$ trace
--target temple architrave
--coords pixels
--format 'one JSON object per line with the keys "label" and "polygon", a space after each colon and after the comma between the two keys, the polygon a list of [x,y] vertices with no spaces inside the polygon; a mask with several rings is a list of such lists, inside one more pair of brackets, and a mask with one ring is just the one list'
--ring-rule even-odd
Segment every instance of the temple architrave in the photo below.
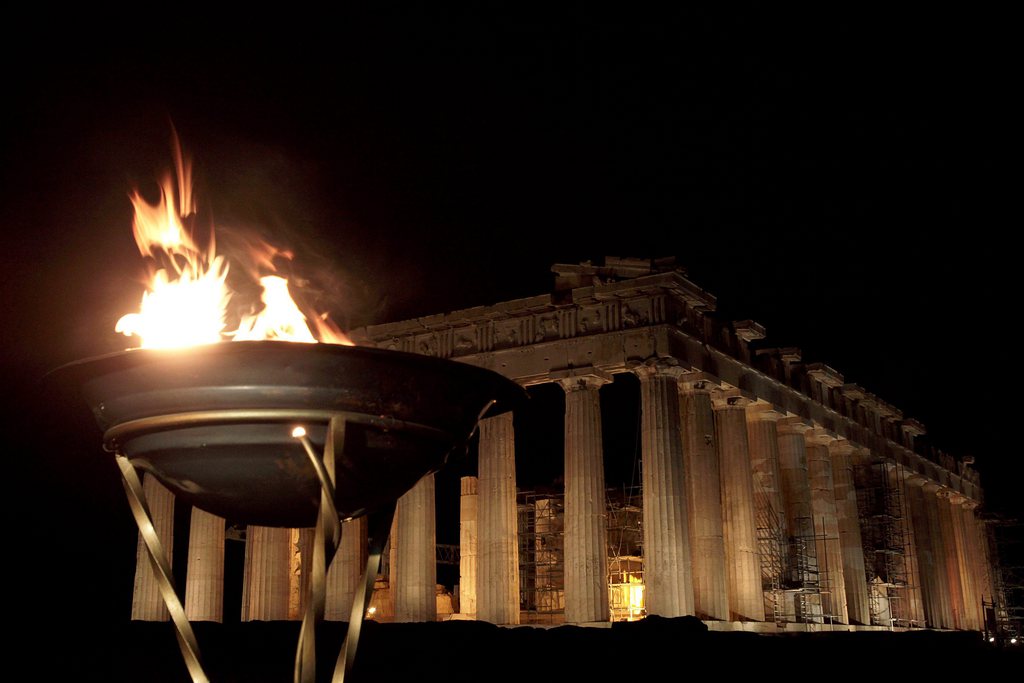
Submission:
{"label": "temple architrave", "polygon": [[[804,362],[797,348],[768,348],[761,324],[715,319],[715,298],[692,283],[675,261],[606,258],[604,264],[556,265],[554,293],[354,330],[356,344],[447,358],[493,370],[523,385],[556,384],[564,391],[564,493],[538,495],[517,491],[514,418],[509,414],[483,420],[480,429],[478,476],[462,478],[460,578],[457,594],[447,597],[436,583],[435,490],[432,474],[399,500],[388,563],[371,606],[376,618],[417,621],[445,618],[479,619],[499,624],[539,623],[606,624],[613,620],[694,615],[719,630],[922,628],[984,630],[993,592],[991,553],[984,523],[976,514],[983,497],[977,473],[965,462],[918,444],[925,427],[825,364]],[[308,531],[248,528],[242,620],[300,618]],[[601,389],[624,372],[639,379],[641,487],[624,497],[605,490]],[[185,606],[194,619],[221,620],[224,522],[193,511]],[[365,551],[365,524],[357,520],[345,524],[342,547],[329,573],[328,618],[345,620]],[[167,618],[147,579],[148,565],[140,555],[133,618]],[[160,534],[170,536],[159,520],[174,510],[152,481],[147,484]]]}

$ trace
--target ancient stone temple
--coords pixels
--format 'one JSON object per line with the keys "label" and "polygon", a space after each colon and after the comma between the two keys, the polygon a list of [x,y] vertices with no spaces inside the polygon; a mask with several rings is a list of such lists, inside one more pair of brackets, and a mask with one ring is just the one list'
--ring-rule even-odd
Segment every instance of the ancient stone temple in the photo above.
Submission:
{"label": "ancient stone temple", "polygon": [[[651,615],[696,615],[715,629],[927,628],[983,630],[994,590],[986,529],[975,513],[983,498],[977,474],[967,463],[915,443],[925,427],[826,365],[804,361],[798,348],[769,348],[763,327],[752,320],[729,322],[714,317],[715,299],[691,282],[673,260],[607,259],[603,265],[555,265],[555,291],[534,297],[356,330],[352,337],[360,344],[452,359],[494,370],[527,387],[550,382],[564,390],[564,492],[540,494],[517,492],[515,420],[508,414],[483,421],[480,429],[478,476],[464,479],[461,489],[461,563],[456,616],[505,624],[536,622],[599,624]],[[452,603],[435,594],[434,480],[424,480],[399,502],[388,568],[371,609],[404,621],[444,618]],[[246,551],[244,619],[278,619],[300,614],[303,534],[252,528]],[[615,496],[605,489],[601,391],[623,373],[631,373],[639,384],[640,489]],[[196,618],[220,618],[212,594],[222,571],[213,545],[223,542],[223,525],[204,518],[193,522],[194,550],[190,549],[187,601]],[[345,615],[363,552],[361,526],[354,524],[331,570],[328,615]],[[141,564],[136,599],[148,599]],[[162,615],[140,604],[138,614]]]}

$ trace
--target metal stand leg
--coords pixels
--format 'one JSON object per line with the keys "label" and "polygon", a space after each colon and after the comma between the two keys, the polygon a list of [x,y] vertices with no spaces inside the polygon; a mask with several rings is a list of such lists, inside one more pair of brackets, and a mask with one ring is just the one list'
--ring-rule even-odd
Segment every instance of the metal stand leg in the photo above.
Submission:
{"label": "metal stand leg", "polygon": [[395,511],[395,503],[368,518],[369,549],[366,567],[362,579],[362,590],[357,590],[354,597],[348,630],[337,661],[332,683],[344,683],[345,677],[350,674],[353,666],[362,626],[368,604],[372,595],[375,580],[380,567],[381,558],[390,530]]}
{"label": "metal stand leg", "polygon": [[[314,537],[310,585],[295,658],[293,683],[316,683],[315,634],[316,623],[323,619],[326,594],[326,574],[340,544],[341,525],[335,502],[334,478],[335,470],[335,455],[343,453],[345,438],[345,417],[335,416],[330,419],[323,457],[317,455],[303,428],[296,428],[292,433],[302,444],[315,471],[321,487],[321,497]],[[148,551],[161,594],[175,626],[178,643],[193,683],[210,683],[200,663],[198,643],[174,587],[170,564],[154,527],[139,477],[134,467],[124,455],[117,451],[115,455],[132,512]],[[352,669],[367,605],[371,597],[382,554],[395,512],[395,502],[368,518],[369,553],[363,579],[363,590],[356,590],[348,630],[337,661],[332,682],[342,683]]]}
{"label": "metal stand leg", "polygon": [[315,683],[316,675],[315,632],[316,624],[323,620],[326,592],[326,572],[337,551],[341,536],[341,525],[335,503],[334,479],[335,465],[335,452],[342,453],[344,449],[345,433],[345,420],[339,417],[331,419],[322,460],[317,456],[310,441],[305,435],[304,430],[293,433],[301,442],[315,470],[321,486],[321,497],[313,544],[311,580],[295,658],[293,683]]}
{"label": "metal stand leg", "polygon": [[202,668],[197,641],[175,589],[170,564],[153,524],[141,481],[134,467],[126,457],[120,453],[115,453],[115,459],[120,470],[124,487],[132,513],[148,552],[161,595],[168,609],[176,630],[176,635],[181,652],[193,683],[208,683],[209,680]]}

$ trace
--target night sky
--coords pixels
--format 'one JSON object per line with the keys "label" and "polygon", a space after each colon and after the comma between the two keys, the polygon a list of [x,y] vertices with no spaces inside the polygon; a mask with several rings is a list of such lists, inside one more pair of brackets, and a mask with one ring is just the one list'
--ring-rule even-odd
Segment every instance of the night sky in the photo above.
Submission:
{"label": "night sky", "polygon": [[[62,426],[45,414],[61,401],[39,401],[38,380],[46,371],[73,359],[124,348],[113,322],[137,305],[143,266],[131,238],[130,189],[155,192],[154,179],[170,165],[170,122],[194,160],[200,205],[221,227],[258,232],[295,250],[294,272],[318,282],[335,317],[349,328],[549,292],[552,264],[616,256],[677,256],[695,282],[716,296],[724,320],[752,318],[767,327],[766,345],[802,347],[805,361],[822,361],[927,425],[931,442],[955,455],[975,455],[993,510],[1018,515],[1017,372],[1015,332],[1017,202],[1009,195],[1020,139],[1008,100],[1016,82],[998,17],[945,14],[784,15],[768,9],[747,9],[723,21],[694,16],[592,15],[581,10],[532,18],[496,10],[486,16],[408,16],[369,21],[333,21],[307,33],[234,33],[215,39],[168,41],[139,50],[133,35],[123,47],[97,38],[18,61],[7,78],[0,186],[3,200],[2,341],[13,487],[23,487],[38,539],[60,518],[77,520],[69,548],[92,582],[116,584],[133,565],[134,537],[112,465],[96,454],[99,434],[84,421]],[[108,539],[118,550],[109,576],[89,558],[90,542]],[[84,528],[116,518],[118,533]],[[39,570],[40,581],[68,570],[59,565]],[[68,557],[48,540],[36,540],[54,557]]]}

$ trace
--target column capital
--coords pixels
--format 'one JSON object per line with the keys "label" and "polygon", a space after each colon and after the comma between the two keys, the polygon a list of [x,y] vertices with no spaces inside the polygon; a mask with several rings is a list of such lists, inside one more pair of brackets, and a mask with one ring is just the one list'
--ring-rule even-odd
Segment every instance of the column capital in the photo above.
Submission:
{"label": "column capital", "polygon": [[853,459],[855,455],[859,455],[864,449],[859,448],[847,439],[843,438],[839,438],[830,443],[830,451],[834,454],[846,456]]}
{"label": "column capital", "polygon": [[852,450],[850,457],[852,462],[857,465],[869,465],[878,460],[878,457],[874,454],[870,448],[853,444],[851,443]]}
{"label": "column capital", "polygon": [[689,394],[701,393],[710,395],[712,391],[719,388],[720,384],[718,380],[707,373],[699,372],[686,373],[681,377],[678,385],[680,393]]}
{"label": "column capital", "polygon": [[777,411],[773,405],[765,401],[758,399],[746,407],[746,413],[748,421],[752,422],[757,421],[771,421],[776,422],[785,417],[783,413]]}
{"label": "column capital", "polygon": [[909,485],[917,487],[923,487],[928,480],[924,475],[916,471],[910,470],[903,468],[903,473],[904,481]]}
{"label": "column capital", "polygon": [[791,416],[789,417],[784,417],[778,421],[778,430],[779,434],[797,434],[802,435],[806,432],[811,429],[811,426],[805,423],[803,419],[797,416]]}
{"label": "column capital", "polygon": [[549,376],[552,381],[557,383],[567,392],[582,390],[598,390],[602,385],[612,382],[611,374],[593,367],[585,368],[574,368],[550,373]]}
{"label": "column capital", "polygon": [[753,403],[750,399],[741,395],[738,389],[731,389],[729,390],[721,390],[713,392],[712,397],[712,403],[713,409],[717,411],[726,410],[744,410]]}
{"label": "column capital", "polygon": [[649,359],[641,364],[630,366],[630,370],[642,381],[648,380],[655,377],[668,377],[678,379],[688,373],[686,369],[678,365],[678,363],[675,359],[665,358],[657,358],[653,359]]}
{"label": "column capital", "polygon": [[924,425],[914,418],[906,418],[900,424],[900,429],[911,437],[915,437],[923,435],[927,433]]}
{"label": "column capital", "polygon": [[805,433],[805,438],[809,444],[817,445],[829,446],[838,439],[833,434],[818,426],[814,426]]}

